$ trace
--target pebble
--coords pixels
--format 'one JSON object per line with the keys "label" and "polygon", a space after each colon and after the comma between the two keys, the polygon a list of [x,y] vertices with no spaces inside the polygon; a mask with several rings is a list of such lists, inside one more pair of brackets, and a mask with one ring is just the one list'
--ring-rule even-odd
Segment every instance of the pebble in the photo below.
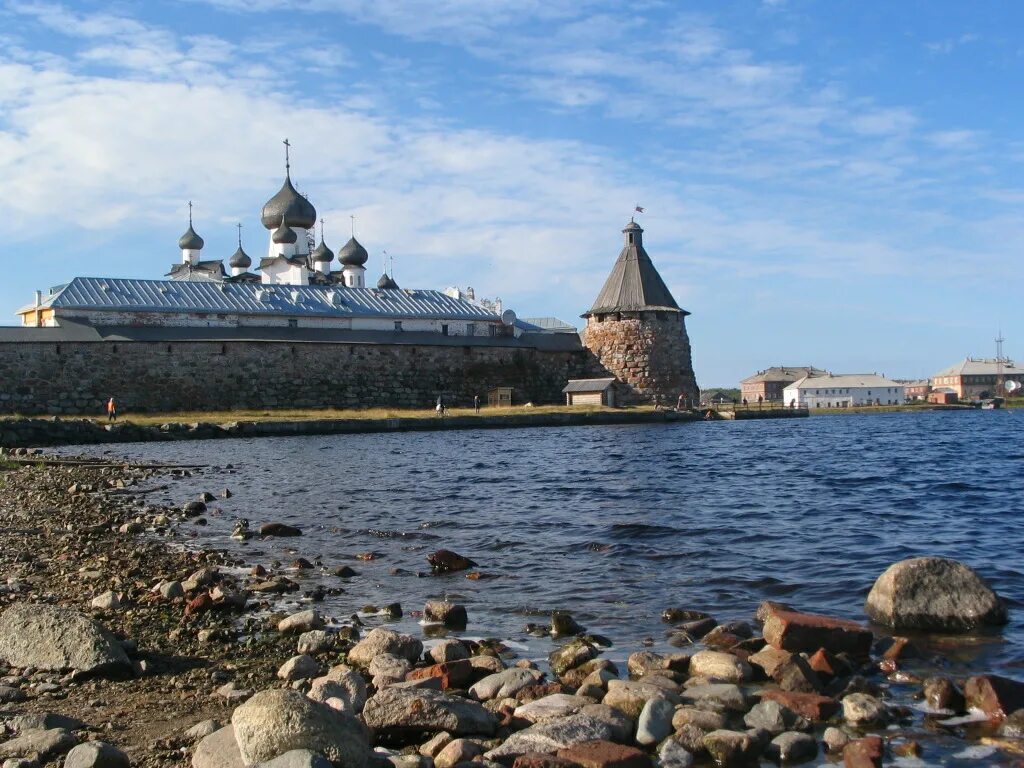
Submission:
{"label": "pebble", "polygon": [[102,610],[115,610],[121,607],[120,599],[116,592],[112,591],[107,591],[91,599],[91,607]]}
{"label": "pebble", "polygon": [[277,671],[277,678],[288,681],[302,680],[317,677],[320,673],[320,665],[311,657],[305,654],[301,654],[292,657],[285,662]]}

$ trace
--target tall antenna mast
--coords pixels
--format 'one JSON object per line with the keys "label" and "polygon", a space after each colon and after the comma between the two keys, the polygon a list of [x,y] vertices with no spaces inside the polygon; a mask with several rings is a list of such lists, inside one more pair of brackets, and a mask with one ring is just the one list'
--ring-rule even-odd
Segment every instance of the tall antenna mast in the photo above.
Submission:
{"label": "tall antenna mast", "polygon": [[1003,345],[1005,340],[1000,329],[999,333],[995,340],[996,344],[996,362],[997,366],[996,387],[1001,392],[1004,386],[1004,368]]}

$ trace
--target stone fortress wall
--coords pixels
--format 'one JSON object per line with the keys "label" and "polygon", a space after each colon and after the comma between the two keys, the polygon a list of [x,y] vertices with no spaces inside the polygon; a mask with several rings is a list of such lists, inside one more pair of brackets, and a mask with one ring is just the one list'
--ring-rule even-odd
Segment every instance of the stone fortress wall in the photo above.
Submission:
{"label": "stone fortress wall", "polygon": [[564,403],[561,391],[568,379],[588,376],[592,358],[585,349],[552,351],[528,347],[400,345],[323,342],[239,341],[170,341],[80,342],[24,341],[0,342],[0,413],[71,415],[102,415],[107,398],[114,396],[122,412],[160,412],[247,409],[396,407],[433,408],[439,394],[452,406],[471,406],[475,394],[485,403],[487,390],[499,386],[513,386],[514,403]]}

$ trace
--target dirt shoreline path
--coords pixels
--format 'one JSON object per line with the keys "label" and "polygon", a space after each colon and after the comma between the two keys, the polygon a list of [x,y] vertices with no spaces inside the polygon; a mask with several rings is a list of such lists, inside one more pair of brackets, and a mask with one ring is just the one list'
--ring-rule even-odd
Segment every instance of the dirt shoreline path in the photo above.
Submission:
{"label": "dirt shoreline path", "polygon": [[[211,566],[241,566],[218,551],[189,551],[175,545],[171,532],[182,511],[152,507],[132,491],[161,482],[161,471],[128,465],[101,467],[67,464],[46,467],[26,466],[0,471],[0,563],[4,583],[0,587],[2,608],[15,603],[44,603],[70,607],[99,621],[126,644],[140,676],[122,680],[95,679],[80,681],[67,674],[4,669],[4,684],[22,692],[23,700],[0,704],[4,718],[29,713],[55,713],[80,720],[90,727],[78,735],[103,739],[125,750],[135,766],[186,765],[192,744],[182,733],[203,719],[228,720],[237,702],[214,692],[226,684],[257,691],[277,683],[273,671],[294,652],[294,639],[275,632],[260,633],[257,639],[237,640],[239,613],[231,610],[194,610],[186,617],[187,597],[166,598],[152,589],[162,581],[186,581],[193,573]],[[120,608],[105,611],[90,606],[93,598],[111,590],[119,595]],[[233,589],[227,581],[222,588],[230,595]],[[259,620],[247,618],[249,625],[259,625]]]}

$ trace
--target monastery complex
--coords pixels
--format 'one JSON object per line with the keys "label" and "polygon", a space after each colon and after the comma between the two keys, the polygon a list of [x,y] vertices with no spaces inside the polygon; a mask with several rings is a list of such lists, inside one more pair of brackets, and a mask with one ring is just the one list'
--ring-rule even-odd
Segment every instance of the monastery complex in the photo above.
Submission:
{"label": "monastery complex", "polygon": [[439,397],[454,405],[468,404],[495,388],[512,388],[513,403],[559,403],[569,381],[614,379],[614,403],[698,401],[685,318],[689,313],[679,307],[644,248],[642,228],[632,219],[623,230],[623,248],[593,306],[582,315],[587,324],[582,332],[551,319],[521,320],[497,303],[477,301],[471,291],[402,288],[386,270],[375,283],[367,284],[368,252],[354,236],[335,254],[316,233],[317,209],[294,188],[288,162],[284,183],[262,208],[260,221],[267,232],[267,250],[257,264],[240,243],[228,262],[204,257],[204,242],[191,222],[178,242],[181,256],[162,279],[79,277],[42,293],[20,310],[21,328],[0,328],[0,413],[95,414],[108,397],[117,397],[123,410],[139,412],[290,407],[428,407]]}

